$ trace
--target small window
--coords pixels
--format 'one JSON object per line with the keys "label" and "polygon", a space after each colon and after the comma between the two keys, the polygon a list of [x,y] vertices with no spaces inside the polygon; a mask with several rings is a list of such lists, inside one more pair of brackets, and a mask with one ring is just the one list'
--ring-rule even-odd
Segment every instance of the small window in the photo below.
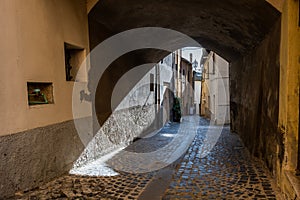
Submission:
{"label": "small window", "polygon": [[48,82],[27,82],[28,103],[30,106],[35,105],[48,104],[52,104],[54,103],[53,92],[53,84]]}
{"label": "small window", "polygon": [[65,67],[66,81],[75,81],[77,74],[81,64],[85,57],[84,53],[84,49],[70,44],[66,43],[64,44],[65,58]]}

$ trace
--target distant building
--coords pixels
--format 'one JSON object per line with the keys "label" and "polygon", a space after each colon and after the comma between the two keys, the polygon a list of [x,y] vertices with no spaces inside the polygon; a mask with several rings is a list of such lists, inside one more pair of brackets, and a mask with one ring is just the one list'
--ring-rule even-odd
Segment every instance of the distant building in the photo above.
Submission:
{"label": "distant building", "polygon": [[[147,132],[155,130],[162,127],[165,123],[172,120],[172,110],[173,95],[172,91],[174,87],[173,68],[173,62],[174,54],[170,54],[164,58],[145,74],[143,78],[137,82],[131,90],[123,99],[117,107],[116,110],[121,111],[127,108],[132,108],[137,107],[141,108],[139,111],[139,118],[142,119],[141,114],[145,115],[153,112],[153,122],[155,118],[155,122],[150,127],[148,123],[147,125],[149,130]],[[137,74],[141,73],[137,67],[133,72]],[[121,85],[127,84],[124,78],[124,82],[120,82]],[[135,112],[133,115],[137,115]],[[139,69],[142,70],[143,68]]]}
{"label": "distant building", "polygon": [[207,51],[203,48],[201,50],[201,56],[199,60],[200,62],[199,64],[196,60],[196,58],[193,63],[193,67],[194,73],[193,72],[194,86],[194,98],[195,114],[200,115],[201,107],[201,91],[203,76],[203,67],[208,55]]}
{"label": "distant building", "polygon": [[230,123],[230,117],[229,108],[230,110],[229,101],[229,66],[228,62],[213,52],[210,52],[207,59],[204,64],[203,71],[203,76],[201,96],[201,115],[213,120],[215,124],[221,124],[225,123],[226,124]]}
{"label": "distant building", "polygon": [[168,55],[168,56],[161,60],[161,62],[156,65],[156,75],[155,73],[157,87],[155,92],[158,100],[157,101],[157,105],[158,105],[160,109],[165,109],[163,110],[165,111],[161,110],[161,122],[165,122],[172,121],[172,112],[173,98],[174,96],[172,92],[174,89],[174,79],[173,75],[174,59],[174,55],[173,53]]}
{"label": "distant building", "polygon": [[190,114],[191,109],[195,108],[194,107],[194,103],[193,82],[193,74],[192,63],[186,59],[182,57],[182,50],[178,50],[172,53],[172,61],[173,77],[173,81],[170,82],[170,88],[172,91],[172,96],[180,98],[182,115],[186,115]]}
{"label": "distant building", "polygon": [[183,58],[181,58],[181,67],[179,70],[179,71],[181,75],[179,79],[181,87],[181,93],[179,97],[181,98],[182,106],[182,114],[184,115],[193,114],[194,102],[193,83],[193,76],[192,63],[189,61]]}
{"label": "distant building", "polygon": [[193,75],[194,83],[194,102],[195,110],[195,114],[200,115],[201,95],[202,73],[198,72],[199,71],[194,71]]}

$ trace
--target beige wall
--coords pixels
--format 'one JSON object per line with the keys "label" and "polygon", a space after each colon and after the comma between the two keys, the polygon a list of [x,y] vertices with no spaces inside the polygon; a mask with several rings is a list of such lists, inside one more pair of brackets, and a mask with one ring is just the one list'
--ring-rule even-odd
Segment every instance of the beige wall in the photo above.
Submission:
{"label": "beige wall", "polygon": [[[0,81],[0,94],[1,98],[0,111],[1,131],[0,135],[10,134],[38,127],[40,127],[65,121],[72,119],[71,102],[71,95],[73,83],[65,81],[64,55],[64,42],[70,43],[88,50],[88,30],[86,8],[86,2],[83,0],[25,0],[0,0],[0,9],[0,43],[2,47],[0,51],[0,58],[2,62],[0,69],[1,78]],[[27,97],[27,81],[36,82],[53,82],[54,91],[54,104],[35,106],[28,106]]]}
{"label": "beige wall", "polygon": [[210,118],[210,108],[209,110],[210,104],[210,99],[209,86],[208,82],[209,82],[210,71],[211,71],[209,63],[211,62],[212,58],[212,53],[210,53],[207,57],[207,59],[204,64],[203,67],[203,72],[202,77],[203,75],[203,80],[201,86],[201,106],[200,115],[204,116],[208,118]]}
{"label": "beige wall", "polygon": [[204,65],[205,70],[204,73],[204,80],[202,92],[202,99],[203,97],[202,103],[201,114],[204,115],[212,120],[217,124],[230,123],[229,110],[229,63],[221,57],[215,53],[211,52],[208,57]]}
{"label": "beige wall", "polygon": [[297,165],[298,145],[298,139],[299,103],[299,99],[300,55],[300,32],[298,24],[298,11],[299,6],[297,1],[288,0],[284,2],[282,18],[281,37],[280,80],[279,122],[279,128],[284,135],[286,139],[285,144],[285,161],[286,165],[283,167],[287,170],[292,170],[294,171]]}
{"label": "beige wall", "polygon": [[96,4],[99,0],[86,0],[87,7],[86,5],[87,9],[87,13],[89,13],[91,10]]}
{"label": "beige wall", "polygon": [[284,139],[284,155],[282,165],[278,160],[276,167],[276,174],[277,182],[284,194],[285,199],[298,199],[299,195],[299,180],[295,175],[295,171],[297,167],[298,151],[299,140],[298,136],[299,130],[299,100],[300,66],[300,45],[299,10],[299,1],[289,0],[285,0],[282,9],[281,32],[280,63],[280,73],[279,96],[279,108],[278,129],[283,137]]}
{"label": "beige wall", "polygon": [[283,6],[285,0],[265,0],[269,3],[275,8],[279,11],[282,12]]}

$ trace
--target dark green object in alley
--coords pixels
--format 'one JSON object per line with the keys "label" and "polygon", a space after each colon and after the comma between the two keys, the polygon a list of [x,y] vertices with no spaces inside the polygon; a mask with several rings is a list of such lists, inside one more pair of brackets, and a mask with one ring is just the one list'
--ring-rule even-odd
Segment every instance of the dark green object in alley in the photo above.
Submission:
{"label": "dark green object in alley", "polygon": [[173,112],[173,121],[176,122],[180,122],[181,116],[181,112],[180,99],[178,97],[174,97],[174,102],[172,110]]}

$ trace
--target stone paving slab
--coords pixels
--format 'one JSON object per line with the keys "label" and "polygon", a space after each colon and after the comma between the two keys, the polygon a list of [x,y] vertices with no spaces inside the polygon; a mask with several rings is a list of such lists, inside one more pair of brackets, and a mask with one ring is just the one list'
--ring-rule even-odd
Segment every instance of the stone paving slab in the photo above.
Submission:
{"label": "stone paving slab", "polygon": [[[188,120],[183,120],[183,124],[193,123],[193,127],[198,127],[197,133],[191,144],[186,152],[173,168],[170,183],[167,183],[166,190],[160,194],[155,196],[160,196],[160,199],[267,199],[279,199],[279,195],[273,185],[272,180],[266,170],[259,161],[250,156],[237,135],[230,133],[229,127],[225,127],[220,136],[215,146],[207,153],[203,157],[203,152],[210,150],[211,146],[202,144],[207,140],[209,121],[198,117],[192,117]],[[69,175],[63,176],[46,184],[32,190],[19,192],[11,199],[138,199],[149,188],[159,171],[137,174],[118,171],[118,175],[114,176],[103,176],[95,177],[87,176]],[[179,124],[173,123],[158,131],[160,132],[151,138],[140,139],[125,149],[130,152],[141,153],[154,152],[158,149],[166,146],[172,141],[173,137],[166,137],[166,134],[175,135],[182,131],[187,131],[187,128],[180,129]],[[218,128],[212,130],[218,130]]]}

